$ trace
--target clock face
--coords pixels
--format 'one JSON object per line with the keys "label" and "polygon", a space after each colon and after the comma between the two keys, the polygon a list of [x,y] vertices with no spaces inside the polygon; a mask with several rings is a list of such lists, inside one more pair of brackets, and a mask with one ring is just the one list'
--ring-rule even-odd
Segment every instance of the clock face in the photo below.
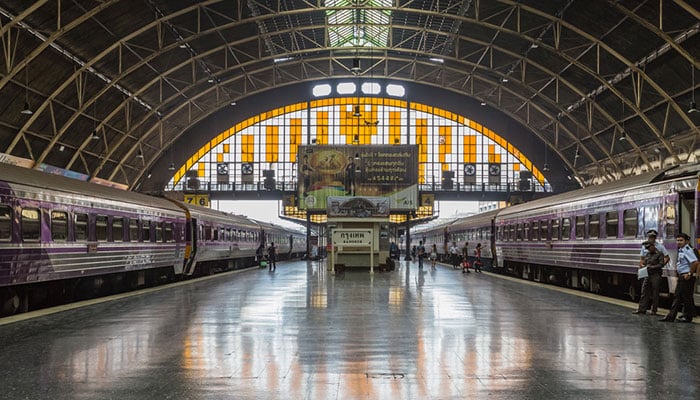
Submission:
{"label": "clock face", "polygon": [[470,176],[475,175],[476,171],[476,168],[474,164],[465,164],[464,167],[464,174]]}
{"label": "clock face", "polygon": [[227,175],[229,170],[228,169],[228,165],[224,163],[219,163],[221,164],[217,164],[217,173],[220,175]]}
{"label": "clock face", "polygon": [[252,175],[253,173],[253,165],[249,163],[244,163],[246,164],[242,164],[241,169],[241,173],[244,175]]}
{"label": "clock face", "polygon": [[500,175],[500,171],[501,171],[500,165],[495,164],[491,164],[489,167],[489,174],[493,176],[498,175]]}

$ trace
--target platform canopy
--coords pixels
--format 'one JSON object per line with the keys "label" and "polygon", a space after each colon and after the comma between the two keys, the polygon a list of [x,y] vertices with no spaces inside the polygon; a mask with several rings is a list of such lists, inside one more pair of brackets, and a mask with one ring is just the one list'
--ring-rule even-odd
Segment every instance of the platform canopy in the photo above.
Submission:
{"label": "platform canopy", "polygon": [[0,32],[3,46],[0,94],[0,157],[26,159],[35,168],[49,165],[136,189],[150,178],[152,187],[165,184],[172,176],[167,165],[181,165],[212,136],[242,120],[271,109],[271,103],[310,101],[312,86],[327,81],[374,79],[408,84],[407,99],[428,104],[446,98],[454,99],[440,107],[471,117],[479,115],[511,127],[503,136],[528,134],[545,148],[527,155],[542,171],[547,162],[560,164],[583,186],[697,160],[700,118],[695,93],[700,77],[700,10],[690,1],[676,0],[590,2],[581,0],[306,0],[190,1],[174,0],[36,1],[4,0],[0,2]]}

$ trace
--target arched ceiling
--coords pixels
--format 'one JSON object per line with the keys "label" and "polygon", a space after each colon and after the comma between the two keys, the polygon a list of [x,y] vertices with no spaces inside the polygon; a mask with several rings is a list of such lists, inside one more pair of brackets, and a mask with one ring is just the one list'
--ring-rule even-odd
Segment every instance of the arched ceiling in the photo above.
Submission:
{"label": "arched ceiling", "polygon": [[[557,156],[585,185],[697,159],[700,112],[687,113],[700,79],[700,14],[696,3],[680,0],[626,0],[602,2],[583,0],[297,0],[201,1],[159,0],[44,1],[0,0],[2,47],[0,78],[0,151],[135,187],[176,142],[186,141],[188,133],[218,112],[254,95],[277,90],[300,82],[349,77],[372,77],[411,82],[465,96],[502,113],[548,145],[550,157]],[[350,46],[337,46],[349,31]],[[351,71],[356,58],[360,60],[360,72]],[[27,102],[33,114],[21,113]]]}

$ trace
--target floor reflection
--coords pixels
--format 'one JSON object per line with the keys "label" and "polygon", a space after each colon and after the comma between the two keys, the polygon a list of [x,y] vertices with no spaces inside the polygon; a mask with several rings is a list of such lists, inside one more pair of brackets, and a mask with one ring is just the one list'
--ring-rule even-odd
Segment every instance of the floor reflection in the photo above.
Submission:
{"label": "floor reflection", "polygon": [[625,308],[505,280],[488,274],[464,274],[446,267],[419,269],[415,263],[401,262],[397,271],[370,275],[368,271],[349,271],[334,276],[323,262],[281,263],[275,272],[260,270],[250,271],[1,327],[0,337],[5,345],[0,355],[0,363],[13,366],[2,371],[2,380],[15,398],[116,398],[362,399],[535,398],[656,398],[664,393],[672,398],[696,398],[700,375],[693,361],[698,357],[698,330],[694,324],[659,324],[652,318],[631,318]]}

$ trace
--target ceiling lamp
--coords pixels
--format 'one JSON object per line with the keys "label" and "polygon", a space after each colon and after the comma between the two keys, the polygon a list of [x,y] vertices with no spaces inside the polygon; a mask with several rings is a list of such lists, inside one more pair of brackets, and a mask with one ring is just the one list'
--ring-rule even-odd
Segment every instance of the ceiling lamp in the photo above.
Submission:
{"label": "ceiling lamp", "polygon": [[695,85],[694,80],[694,72],[695,68],[694,65],[691,65],[692,70],[691,71],[692,90],[690,107],[687,112],[689,114],[693,113],[698,112],[697,105],[695,101],[694,94]]}
{"label": "ceiling lamp", "polygon": [[33,113],[28,102],[26,101],[25,100],[24,107],[20,113],[26,115],[32,115]]}
{"label": "ceiling lamp", "polygon": [[144,158],[143,152],[140,150],[139,150],[136,156],[137,158],[142,159]]}
{"label": "ceiling lamp", "polygon": [[550,170],[549,165],[550,164],[545,163],[543,166],[543,167],[542,171],[544,172],[548,172]]}
{"label": "ceiling lamp", "polygon": [[174,171],[175,170],[175,166],[174,163],[171,162],[168,167],[169,172],[170,171]]}
{"label": "ceiling lamp", "polygon": [[100,137],[97,131],[95,130],[93,130],[92,135],[92,140],[99,140],[100,138]]}
{"label": "ceiling lamp", "polygon": [[625,141],[627,140],[626,133],[625,131],[622,131],[620,137],[617,139],[620,141]]}
{"label": "ceiling lamp", "polygon": [[33,111],[31,110],[30,105],[28,101],[28,66],[25,70],[25,99],[24,106],[20,113],[24,115],[32,115]]}
{"label": "ceiling lamp", "polygon": [[360,109],[361,109],[359,105],[357,105],[354,107],[354,111],[353,116],[356,117],[361,117],[362,115]]}

